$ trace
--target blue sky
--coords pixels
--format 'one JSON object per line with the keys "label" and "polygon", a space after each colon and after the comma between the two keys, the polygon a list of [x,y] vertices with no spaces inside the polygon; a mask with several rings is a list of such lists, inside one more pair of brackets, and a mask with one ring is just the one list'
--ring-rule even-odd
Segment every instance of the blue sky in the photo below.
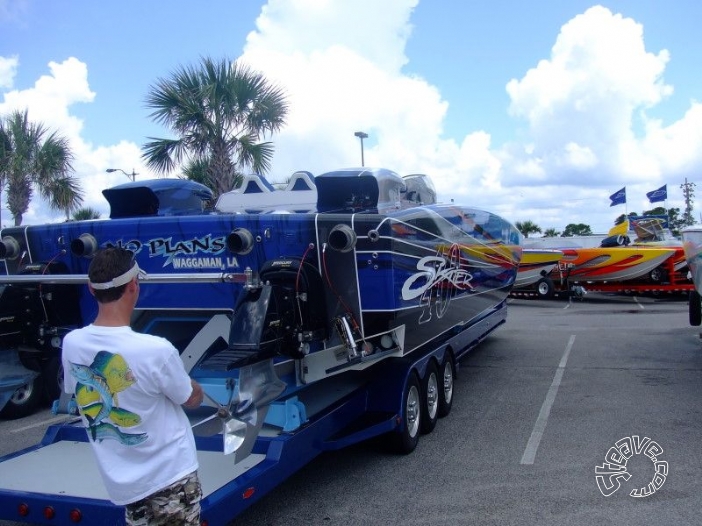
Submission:
{"label": "blue sky", "polygon": [[[90,1],[0,0],[0,115],[19,108],[69,138],[76,155],[75,169],[86,193],[85,204],[109,213],[99,190],[127,180],[122,174],[105,174],[105,168],[135,169],[139,178],[152,177],[139,158],[148,136],[168,137],[168,132],[151,121],[143,102],[150,86],[180,66],[196,64],[201,56],[243,60],[286,90],[292,108],[287,127],[273,138],[277,150],[269,180],[280,181],[301,168],[315,173],[360,164],[360,145],[353,131],[367,131],[365,165],[384,166],[403,174],[421,172],[431,175],[442,199],[483,207],[515,221],[532,220],[542,227],[563,230],[568,223],[587,223],[597,232],[605,232],[620,213],[650,209],[645,193],[668,184],[668,206],[684,207],[680,184],[702,173],[702,79],[698,68],[702,47],[695,24],[702,18],[702,3],[691,1],[620,0],[600,3],[571,0],[478,2],[461,0],[305,0],[233,1],[229,0],[107,3]],[[35,199],[25,218],[26,224],[62,219]],[[610,208],[609,195],[626,186],[627,204]],[[2,223],[10,224],[3,198]],[[696,199],[695,216],[702,210]]]}

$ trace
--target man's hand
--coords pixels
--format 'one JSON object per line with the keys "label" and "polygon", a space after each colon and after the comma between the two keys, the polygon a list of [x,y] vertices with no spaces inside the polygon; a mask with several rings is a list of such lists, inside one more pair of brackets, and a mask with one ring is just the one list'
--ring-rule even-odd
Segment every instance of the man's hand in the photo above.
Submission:
{"label": "man's hand", "polygon": [[192,391],[190,396],[183,406],[190,409],[194,409],[199,407],[202,403],[204,397],[203,390],[199,383],[191,379]]}

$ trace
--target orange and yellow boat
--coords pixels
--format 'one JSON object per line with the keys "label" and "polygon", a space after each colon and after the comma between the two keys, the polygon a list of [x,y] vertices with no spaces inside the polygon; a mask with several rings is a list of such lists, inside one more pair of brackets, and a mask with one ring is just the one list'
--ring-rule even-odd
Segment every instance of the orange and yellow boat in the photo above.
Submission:
{"label": "orange and yellow boat", "polygon": [[559,268],[570,280],[579,281],[621,281],[639,278],[648,274],[656,269],[665,261],[676,253],[675,248],[632,246],[619,246],[615,247],[579,248],[562,248],[563,256],[559,263]]}
{"label": "orange and yellow boat", "polygon": [[522,252],[522,257],[518,267],[518,271],[514,288],[521,288],[528,287],[547,277],[550,272],[556,267],[564,255],[562,251],[554,249],[524,248]]}
{"label": "orange and yellow boat", "polygon": [[[672,248],[676,251],[672,258],[674,272],[686,272],[687,263],[682,241],[672,237],[663,218],[642,216],[644,217],[632,218],[630,229],[635,235],[631,246],[658,247]],[[623,224],[628,224],[628,221]]]}
{"label": "orange and yellow boat", "polygon": [[[599,247],[575,247],[559,248],[564,253],[558,267],[562,276],[566,276],[570,281],[613,282],[638,279],[644,277],[656,282],[663,279],[661,265],[672,257],[675,261],[677,272],[679,264],[685,265],[681,243],[676,245],[675,240],[664,240],[656,230],[655,236],[646,228],[660,226],[643,220],[634,224],[636,234],[633,242],[631,242],[629,221],[625,221],[612,228]],[[642,235],[647,232],[652,235]]]}

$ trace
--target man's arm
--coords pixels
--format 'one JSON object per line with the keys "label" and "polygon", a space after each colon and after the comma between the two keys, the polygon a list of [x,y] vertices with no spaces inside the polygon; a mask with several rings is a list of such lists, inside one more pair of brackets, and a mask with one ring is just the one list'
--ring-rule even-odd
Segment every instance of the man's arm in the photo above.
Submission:
{"label": "man's arm", "polygon": [[204,396],[202,388],[199,383],[192,379],[191,378],[192,392],[190,396],[183,406],[190,409],[194,409],[198,407],[202,404]]}

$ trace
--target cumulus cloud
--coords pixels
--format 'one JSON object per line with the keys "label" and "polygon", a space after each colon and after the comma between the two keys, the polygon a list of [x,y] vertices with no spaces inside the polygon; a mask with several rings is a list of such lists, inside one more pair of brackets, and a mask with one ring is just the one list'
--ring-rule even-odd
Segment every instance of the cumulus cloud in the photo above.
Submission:
{"label": "cumulus cloud", "polygon": [[411,14],[418,0],[400,0],[393,2],[362,0],[352,3],[315,0],[298,0],[294,2],[271,0],[256,21],[256,31],[249,34],[242,59],[285,88],[289,96],[291,108],[289,124],[276,140],[277,150],[273,166],[285,175],[296,169],[308,169],[314,172],[341,166],[356,166],[360,164],[359,144],[353,133],[360,130],[370,134],[365,143],[365,165],[391,167],[401,173],[431,173],[439,193],[448,198],[459,198],[482,180],[491,188],[499,188],[498,172],[500,161],[489,151],[490,135],[482,131],[467,136],[460,142],[442,138],[444,119],[449,106],[437,88],[420,77],[407,75],[401,70],[407,62],[405,46],[412,33]]}
{"label": "cumulus cloud", "polygon": [[[644,112],[672,94],[673,89],[663,81],[663,73],[669,58],[668,51],[662,50],[655,54],[645,50],[642,25],[600,6],[596,6],[575,17],[563,26],[552,49],[550,58],[542,60],[519,80],[511,79],[506,86],[511,102],[509,109],[512,115],[526,120],[534,147],[527,157],[538,157],[544,164],[535,181],[540,185],[547,181],[573,182],[588,172],[595,183],[616,180],[623,182],[635,181],[656,171],[650,164],[627,161],[641,158],[643,149],[632,123],[637,111]],[[518,170],[514,173],[524,182],[525,171]],[[519,164],[531,162],[521,158]],[[504,176],[515,182],[508,172]]]}
{"label": "cumulus cloud", "polygon": [[[450,107],[437,88],[420,77],[406,75],[402,69],[407,62],[404,45],[411,36],[411,16],[416,0],[397,1],[391,6],[370,0],[354,3],[353,9],[341,2],[310,0],[291,2],[271,0],[256,21],[256,30],[249,34],[243,59],[288,89],[291,105],[290,123],[278,139],[274,166],[286,172],[306,167],[316,173],[331,166],[358,165],[358,145],[352,133],[360,129],[370,134],[365,144],[365,164],[390,166],[402,173],[425,172],[431,174],[442,199],[473,202],[478,194],[482,203],[517,220],[526,218],[519,214],[534,212],[534,218],[556,218],[559,226],[584,219],[553,212],[553,195],[567,197],[574,203],[572,215],[582,214],[582,200],[591,200],[607,207],[611,184],[640,184],[643,178],[657,181],[666,169],[687,159],[693,166],[698,160],[697,149],[688,147],[699,134],[694,127],[699,112],[691,111],[679,122],[667,128],[647,118],[645,113],[674,92],[662,76],[670,57],[667,50],[647,51],[641,24],[601,6],[592,7],[563,25],[549,55],[519,77],[506,82],[512,117],[527,124],[523,143],[492,145],[489,130],[468,131],[461,141],[443,137],[443,121]],[[683,154],[670,147],[674,141],[687,153]],[[692,134],[680,144],[681,133]],[[646,125],[637,130],[637,121]],[[561,203],[566,212],[571,206]]]}
{"label": "cumulus cloud", "polygon": [[[702,104],[694,101],[683,117],[667,126],[647,114],[673,93],[673,87],[665,82],[664,73],[671,56],[667,50],[646,50],[642,24],[598,5],[572,18],[560,30],[548,55],[504,84],[515,126],[524,126],[519,141],[494,145],[489,130],[465,130],[463,137],[445,137],[444,120],[451,107],[438,88],[422,77],[403,72],[410,60],[405,47],[412,35],[412,14],[419,0],[380,2],[376,0],[268,0],[246,40],[242,60],[285,89],[291,102],[287,127],[273,138],[276,148],[271,179],[277,183],[301,168],[317,174],[326,169],[360,165],[360,147],[354,131],[365,131],[370,136],[364,141],[365,165],[389,167],[403,174],[426,173],[432,176],[441,199],[480,205],[516,221],[531,219],[544,228],[564,228],[567,223],[612,224],[608,195],[626,184],[630,196],[647,192],[666,182],[699,169],[702,159]],[[25,105],[43,121],[69,135],[77,152],[76,169],[87,191],[86,205],[105,208],[100,189],[125,181],[123,174],[104,174],[105,166],[140,167],[140,147],[130,142],[98,148],[82,135],[82,122],[72,109],[77,104],[96,104],[88,79],[88,66],[78,57],[48,64],[49,71],[28,89],[15,88],[13,82],[21,57],[0,57],[0,85],[5,91],[0,112]],[[38,210],[28,220],[42,216]]]}
{"label": "cumulus cloud", "polygon": [[13,86],[14,78],[16,74],[18,63],[17,57],[4,57],[0,56],[0,88],[10,88]]}
{"label": "cumulus cloud", "polygon": [[60,129],[62,134],[72,139],[79,140],[82,126],[82,121],[70,114],[70,107],[77,102],[92,102],[95,94],[90,91],[87,79],[87,65],[74,58],[70,58],[61,63],[50,62],[48,66],[51,74],[41,76],[32,88],[21,90],[17,89],[4,93],[4,102],[0,103],[0,114],[6,114],[15,110],[23,111],[27,109],[30,120],[43,122],[46,126],[56,129]]}
{"label": "cumulus cloud", "polygon": [[[88,206],[101,212],[105,218],[109,213],[108,206],[101,193],[104,188],[125,182],[123,174],[105,174],[104,166],[129,166],[138,161],[141,153],[137,145],[125,141],[109,147],[95,148],[82,134],[84,121],[71,113],[74,105],[80,103],[92,103],[96,95],[89,87],[87,65],[76,58],[72,57],[58,63],[53,61],[48,64],[49,74],[42,75],[31,88],[7,90],[0,105],[0,115],[6,115],[14,111],[28,111],[29,120],[42,123],[51,132],[55,131],[68,140],[75,157],[73,166],[84,193],[83,206]],[[63,212],[51,211],[36,193],[23,219],[23,223],[38,223],[65,219]],[[17,60],[0,57],[0,80],[2,80],[3,64],[9,63],[8,71],[16,68]],[[10,219],[6,211],[2,216],[5,223]]]}

